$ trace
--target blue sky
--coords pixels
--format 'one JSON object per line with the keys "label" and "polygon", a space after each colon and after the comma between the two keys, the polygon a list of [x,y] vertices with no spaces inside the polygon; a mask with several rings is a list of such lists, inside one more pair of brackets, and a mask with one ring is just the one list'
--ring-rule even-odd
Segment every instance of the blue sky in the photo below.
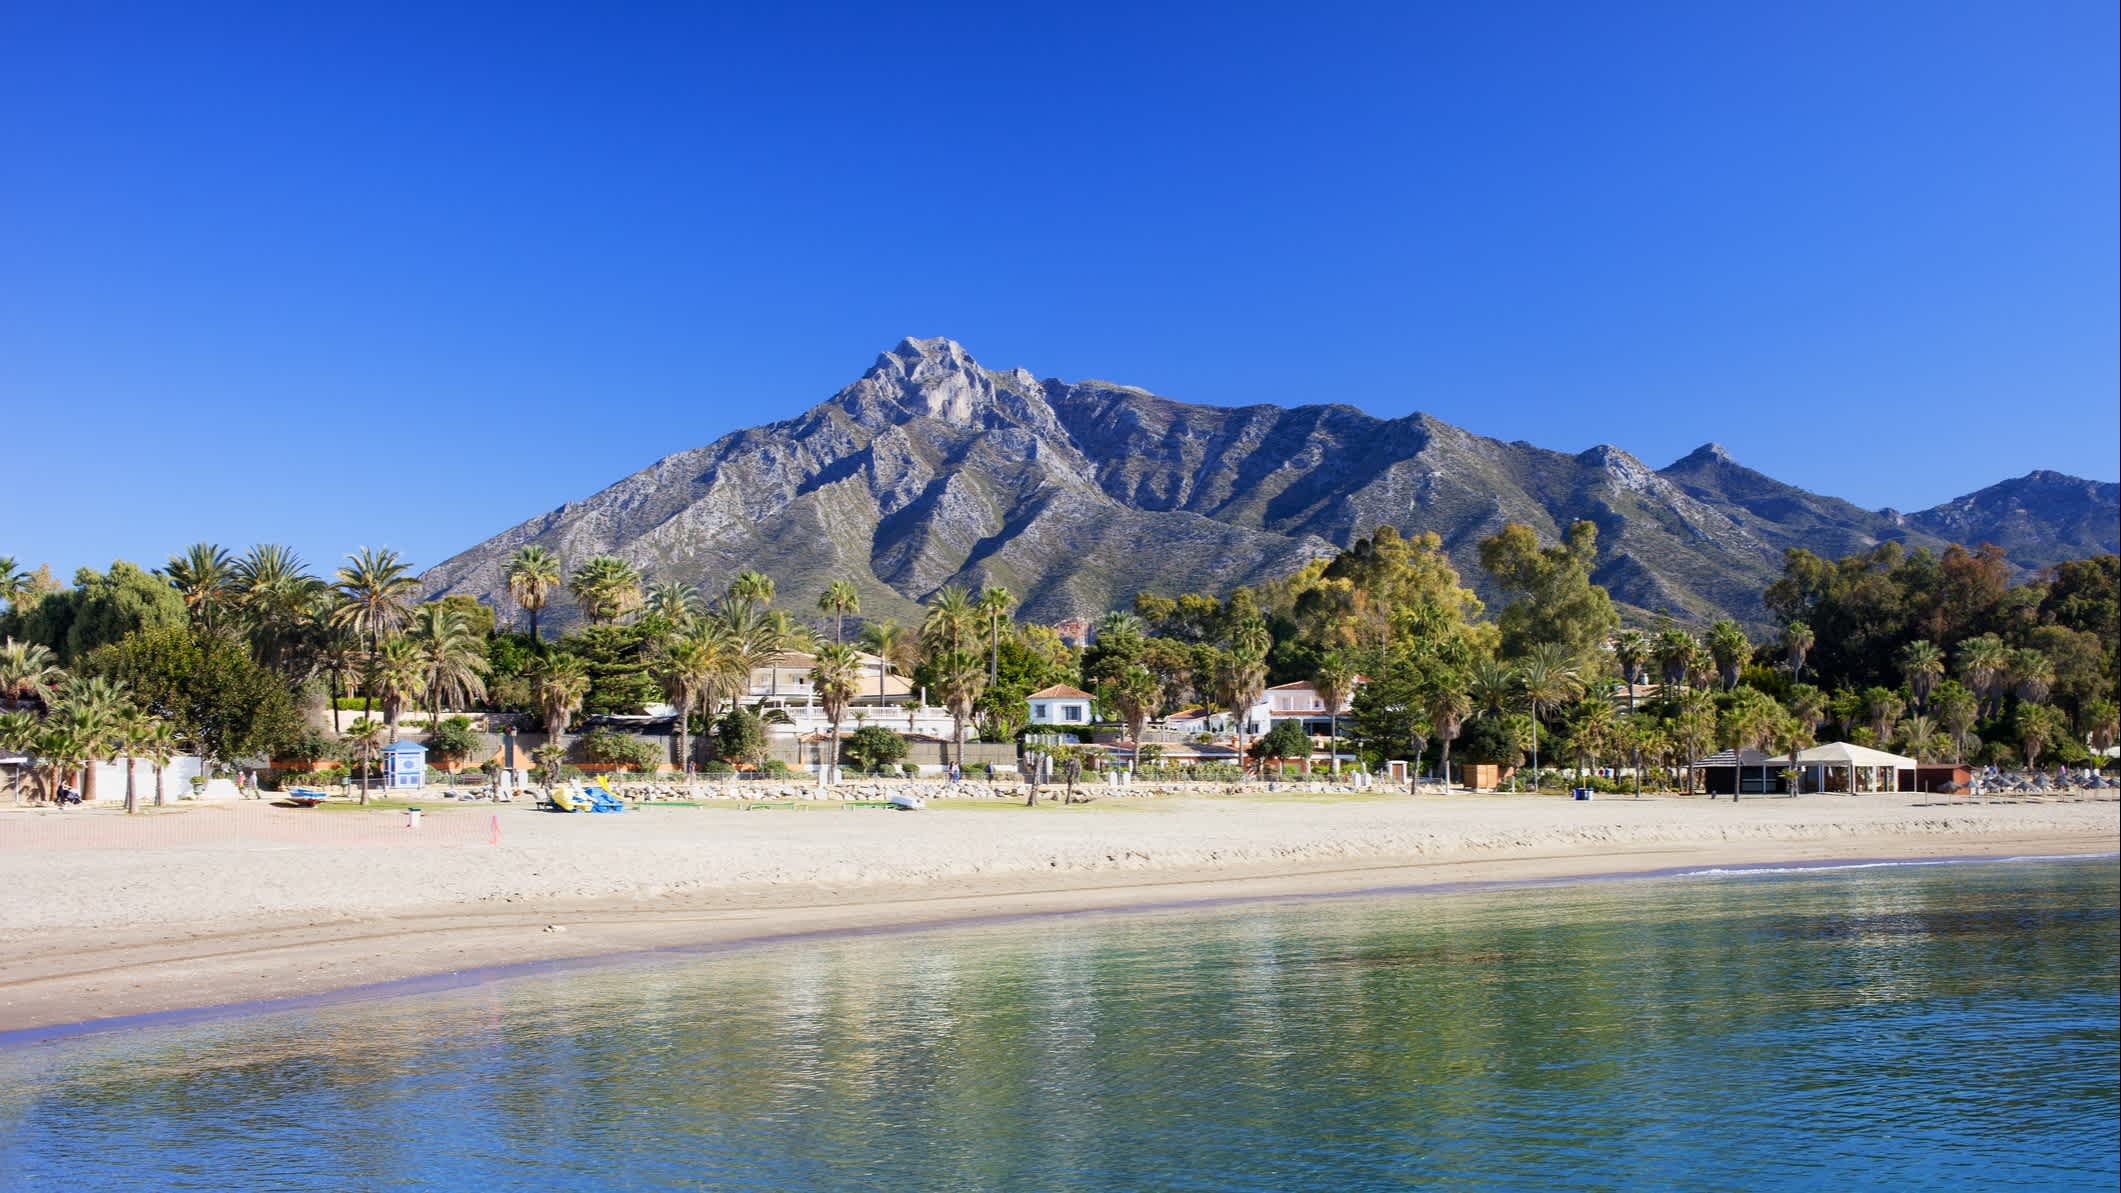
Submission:
{"label": "blue sky", "polygon": [[153,564],[191,540],[290,542],[320,565],[359,545],[393,545],[422,566],[676,451],[822,401],[903,335],[952,335],[990,366],[1118,380],[1203,403],[1347,401],[1386,417],[1421,409],[1479,432],[1570,451],[1615,442],[1659,466],[1710,438],[1775,476],[1872,506],[1918,508],[2041,466],[2109,480],[2118,472],[2117,16],[2113,3],[1079,6],[1016,17],[998,5],[814,7],[762,15],[730,7],[123,5],[0,2],[0,395],[13,463],[0,505],[0,553],[69,571],[122,556]]}

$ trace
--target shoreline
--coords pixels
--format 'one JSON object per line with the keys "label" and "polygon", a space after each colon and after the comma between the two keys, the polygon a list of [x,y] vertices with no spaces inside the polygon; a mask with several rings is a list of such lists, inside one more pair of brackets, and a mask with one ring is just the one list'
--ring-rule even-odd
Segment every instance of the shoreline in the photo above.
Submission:
{"label": "shoreline", "polygon": [[[92,905],[0,938],[0,1049],[86,1034],[465,986],[567,968],[857,933],[928,931],[1033,917],[1172,912],[1282,899],[1412,894],[1508,884],[1665,877],[1700,869],[2111,855],[2121,841],[2121,807],[2109,804],[1937,808],[1912,802],[1717,806],[1694,801],[1615,801],[1602,805],[1408,801],[1029,813],[947,810],[887,821],[922,836],[906,844],[858,813],[809,813],[771,820],[710,815],[687,821],[613,816],[601,831],[628,834],[600,845],[561,816],[522,820],[524,829],[551,840],[495,850],[244,847],[225,851],[166,849],[117,855],[162,890],[205,879],[201,868],[244,866],[257,878],[234,904],[205,890],[193,919],[99,914]],[[336,916],[267,897],[292,869],[329,884],[333,864],[349,877],[386,862],[452,896],[413,906],[348,888]],[[616,890],[570,887],[566,860],[604,860],[615,847],[634,884]],[[795,851],[831,851],[826,871],[744,882],[760,853],[781,867]],[[38,858],[54,874],[113,861],[82,849]],[[497,879],[557,870],[551,888],[524,892]],[[1221,835],[1250,844],[1183,853],[1165,839],[1196,843]],[[1061,865],[1075,847],[1101,853],[1104,864]],[[1142,861],[1110,853],[1119,838],[1140,842]],[[648,850],[674,833],[685,839],[661,855]]]}

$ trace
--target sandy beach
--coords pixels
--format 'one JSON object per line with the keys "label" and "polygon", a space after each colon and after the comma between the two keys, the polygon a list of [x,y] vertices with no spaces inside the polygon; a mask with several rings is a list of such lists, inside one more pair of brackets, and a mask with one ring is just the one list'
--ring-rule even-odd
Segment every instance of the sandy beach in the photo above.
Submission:
{"label": "sandy beach", "polygon": [[618,816],[563,816],[485,804],[428,813],[419,831],[392,812],[298,811],[261,805],[173,809],[129,820],[106,811],[0,813],[0,856],[15,892],[0,941],[0,1032],[320,992],[406,978],[539,961],[830,931],[1328,892],[1827,860],[2105,853],[2121,846],[2121,805],[2110,801],[1947,804],[1933,796],[1601,800],[1460,796],[1159,797],[1030,810],[1003,802],[950,804],[912,815],[825,805],[746,812],[735,807],[637,808]]}

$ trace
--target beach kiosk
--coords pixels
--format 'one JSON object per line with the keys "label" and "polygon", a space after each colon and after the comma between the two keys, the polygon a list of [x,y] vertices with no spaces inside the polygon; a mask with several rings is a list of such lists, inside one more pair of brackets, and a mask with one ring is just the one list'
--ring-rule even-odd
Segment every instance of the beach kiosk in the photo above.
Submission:
{"label": "beach kiosk", "polygon": [[427,750],[425,746],[410,741],[400,740],[381,750],[385,787],[390,790],[415,789],[424,786]]}

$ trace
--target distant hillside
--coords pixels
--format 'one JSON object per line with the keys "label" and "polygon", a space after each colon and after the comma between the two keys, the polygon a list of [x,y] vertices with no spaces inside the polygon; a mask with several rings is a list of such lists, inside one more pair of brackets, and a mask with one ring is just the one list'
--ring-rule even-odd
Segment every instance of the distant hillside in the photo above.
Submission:
{"label": "distant hillside", "polygon": [[1347,405],[1218,407],[1181,403],[1108,382],[1069,383],[983,368],[955,341],[908,339],[881,357],[861,378],[799,418],[734,433],[666,458],[592,496],[518,525],[438,565],[422,578],[429,594],[470,593],[505,609],[504,561],[523,543],[541,543],[571,565],[594,554],[620,554],[655,579],[681,579],[715,592],[743,568],[763,569],[793,601],[806,601],[835,577],[857,583],[867,615],[904,617],[943,584],[1001,584],[1023,596],[1023,615],[1049,621],[1125,606],[1137,591],[1221,590],[1278,577],[1384,523],[1440,535],[1466,578],[1479,584],[1476,543],[1508,521],[1525,521],[1550,536],[1580,517],[1601,527],[1599,578],[1624,605],[1698,620],[1726,613],[1759,622],[1759,594],[1791,545],[1834,557],[1890,540],[1940,548],[1947,541],[1998,541],[2023,568],[2121,546],[2121,502],[2115,487],[2041,472],[1915,515],[1874,512],[1774,481],[1707,445],[1661,471],[1610,445],[1573,455],[1482,437],[1422,414],[1382,421]]}

